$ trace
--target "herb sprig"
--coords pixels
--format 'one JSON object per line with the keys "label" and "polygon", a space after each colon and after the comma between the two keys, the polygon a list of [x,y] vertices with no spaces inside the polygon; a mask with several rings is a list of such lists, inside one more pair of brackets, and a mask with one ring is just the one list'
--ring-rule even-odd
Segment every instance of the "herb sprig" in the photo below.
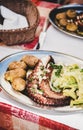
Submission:
{"label": "herb sprig", "polygon": [[51,62],[50,61],[50,65],[53,69],[57,69],[57,71],[55,73],[56,76],[60,76],[61,71],[63,67],[62,65],[57,65]]}

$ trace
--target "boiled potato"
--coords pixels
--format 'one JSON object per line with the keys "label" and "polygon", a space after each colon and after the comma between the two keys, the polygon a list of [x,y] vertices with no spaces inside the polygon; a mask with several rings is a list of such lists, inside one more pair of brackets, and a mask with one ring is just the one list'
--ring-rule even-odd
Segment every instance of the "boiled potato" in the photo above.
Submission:
{"label": "boiled potato", "polygon": [[19,77],[20,78],[15,78],[12,83],[12,86],[14,90],[19,91],[23,91],[25,89],[26,85],[26,81],[23,79]]}
{"label": "boiled potato", "polygon": [[60,19],[59,22],[60,25],[65,27],[67,24],[67,19]]}
{"label": "boiled potato", "polygon": [[39,59],[36,57],[32,55],[25,55],[24,57],[23,55],[22,61],[24,61],[28,66],[33,67],[36,65]]}
{"label": "boiled potato", "polygon": [[26,75],[26,71],[24,69],[20,68],[18,69],[11,70],[6,72],[4,76],[5,76],[5,79],[11,82],[12,82],[14,78],[19,77],[20,77],[24,78]]}
{"label": "boiled potato", "polygon": [[56,16],[56,19],[59,20],[63,18],[66,18],[66,13],[64,12],[60,13],[59,12]]}
{"label": "boiled potato", "polygon": [[26,69],[27,67],[26,63],[22,61],[14,61],[10,63],[8,69],[10,70],[18,68],[21,68]]}
{"label": "boiled potato", "polygon": [[75,10],[71,9],[69,9],[66,13],[66,15],[70,18],[75,18],[77,13],[76,12]]}
{"label": "boiled potato", "polygon": [[73,32],[75,32],[78,28],[76,24],[72,23],[68,23],[66,27],[67,30]]}

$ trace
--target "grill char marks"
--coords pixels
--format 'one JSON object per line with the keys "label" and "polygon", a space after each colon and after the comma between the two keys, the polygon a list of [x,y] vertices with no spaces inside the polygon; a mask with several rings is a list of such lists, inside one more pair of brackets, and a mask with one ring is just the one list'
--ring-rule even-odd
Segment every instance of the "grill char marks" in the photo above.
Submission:
{"label": "grill char marks", "polygon": [[[47,65],[51,59],[51,57],[46,57],[46,62],[42,62],[42,60],[39,60],[39,61],[35,68],[29,76],[28,79],[29,79],[27,83],[27,92],[29,97],[33,100],[39,104],[43,105],[54,106],[59,107],[57,106],[62,106],[69,105],[70,101],[69,97],[66,97],[61,94],[62,93],[57,93],[51,90],[50,87],[49,81],[51,76],[52,70],[52,68],[48,67],[47,66]],[[39,74],[41,75],[43,70],[39,68],[41,68],[41,66],[44,66],[47,70],[46,75],[42,78],[43,79],[39,78]],[[44,59],[45,61],[45,56]]]}
{"label": "grill char marks", "polygon": [[68,99],[70,98],[66,99],[68,98],[63,99],[65,98],[60,99],[48,98],[43,96],[43,95],[37,93],[33,94],[31,91],[27,91],[30,92],[29,96],[30,96],[32,100],[33,100],[39,104],[41,105],[52,106],[59,107],[57,106],[62,106],[69,105],[70,100]]}
{"label": "grill char marks", "polygon": [[44,96],[51,98],[57,99],[61,99],[64,98],[65,99],[67,97],[63,96],[63,94],[62,93],[58,93],[51,90],[49,85],[49,81],[47,80],[42,80],[41,85],[40,83],[40,87],[43,91],[44,92]]}

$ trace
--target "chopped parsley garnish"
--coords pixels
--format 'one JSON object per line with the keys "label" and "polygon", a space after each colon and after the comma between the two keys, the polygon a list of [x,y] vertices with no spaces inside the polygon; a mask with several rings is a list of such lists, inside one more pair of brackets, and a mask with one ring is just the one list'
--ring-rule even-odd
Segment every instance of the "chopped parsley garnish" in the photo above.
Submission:
{"label": "chopped parsley garnish", "polygon": [[50,65],[53,69],[57,69],[57,71],[55,73],[56,76],[60,76],[61,71],[63,66],[61,65],[57,65],[51,62]]}
{"label": "chopped parsley garnish", "polygon": [[83,72],[83,69],[81,69],[80,72]]}
{"label": "chopped parsley garnish", "polygon": [[44,70],[44,66],[42,64],[40,67],[41,70]]}

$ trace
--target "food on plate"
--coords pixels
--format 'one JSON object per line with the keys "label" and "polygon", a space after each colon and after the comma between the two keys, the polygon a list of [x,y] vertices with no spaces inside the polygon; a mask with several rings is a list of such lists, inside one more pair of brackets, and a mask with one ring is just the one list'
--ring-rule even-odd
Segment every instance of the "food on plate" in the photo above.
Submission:
{"label": "food on plate", "polygon": [[66,10],[67,11],[57,13],[55,17],[55,23],[57,26],[63,30],[68,31],[72,33],[77,35],[81,35],[82,37],[83,33],[83,12],[77,12],[77,11],[73,9],[70,9]]}
{"label": "food on plate", "polygon": [[27,67],[26,63],[22,61],[14,61],[10,63],[8,69],[10,70],[18,68],[26,69]]}
{"label": "food on plate", "polygon": [[70,9],[66,11],[66,13],[67,17],[71,18],[75,18],[77,14],[75,10],[74,9]]}
{"label": "food on plate", "polygon": [[20,61],[13,61],[10,63],[6,72],[4,75],[4,77],[7,81],[11,82],[13,89],[17,90],[18,91],[23,91],[25,89],[26,85],[26,78],[27,70],[30,66],[31,68],[35,66],[35,65],[38,61],[38,58],[34,56],[30,55],[25,55],[25,57],[24,55]]}
{"label": "food on plate", "polygon": [[78,34],[79,34],[83,35],[83,14],[80,14],[77,18],[76,24],[78,25]]}
{"label": "food on plate", "polygon": [[64,12],[60,13],[59,13],[56,15],[56,19],[59,20],[65,18],[66,18],[66,13]]}
{"label": "food on plate", "polygon": [[24,69],[20,68],[12,70],[9,70],[7,71],[4,76],[5,76],[5,79],[11,82],[13,82],[14,78],[21,77],[21,78],[25,78],[26,76],[26,71]]}
{"label": "food on plate", "polygon": [[65,27],[68,23],[67,24],[67,19],[60,19],[59,22],[60,25]]}
{"label": "food on plate", "polygon": [[78,26],[76,24],[72,23],[68,23],[66,27],[67,30],[73,32],[75,32],[78,28]]}
{"label": "food on plate", "polygon": [[77,32],[79,35],[83,35],[83,32],[82,32],[78,30]]}
{"label": "food on plate", "polygon": [[[76,106],[82,106],[83,104],[83,68],[81,67],[77,64],[71,64],[67,65],[63,63],[58,63],[54,60],[52,56],[48,55],[46,55],[41,58],[37,57],[35,57],[37,60],[36,64],[34,64],[34,67],[30,66],[26,65],[28,66],[26,70],[23,71],[25,71],[25,73],[24,75],[22,71],[22,76],[18,76],[21,75],[21,69],[23,70],[22,68],[19,68],[20,72],[20,73],[17,77],[11,75],[17,75],[13,72],[17,69],[11,70],[7,70],[4,75],[4,78],[10,83],[12,88],[16,91],[20,91],[21,92],[26,91],[26,96],[27,96],[33,100],[35,102],[42,105],[58,107],[61,106],[65,106],[70,105],[71,107]],[[24,57],[29,57],[33,59],[33,56],[31,55],[25,55],[19,60],[22,61]],[[13,71],[12,74],[11,73],[10,75],[11,71]],[[30,61],[32,61],[31,59]],[[9,69],[9,66],[8,67]]]}
{"label": "food on plate", "polygon": [[[76,64],[68,65],[60,65],[52,64],[53,68],[54,67],[51,78],[51,83],[50,81],[51,85],[51,89],[56,92],[63,92],[63,95],[71,98],[70,104],[71,106],[76,105],[83,105],[83,86],[82,88],[83,84],[83,69]],[[59,70],[56,68],[59,67]]]}
{"label": "food on plate", "polygon": [[70,98],[65,96],[64,96],[62,92],[56,92],[51,90],[50,85],[50,81],[49,83],[51,76],[53,70],[49,63],[50,63],[51,59],[51,57],[49,56],[47,57],[45,57],[40,60],[39,61],[38,63],[32,72],[28,77],[27,88],[27,92],[28,96],[36,102],[43,105],[56,106],[62,106],[69,105]]}
{"label": "food on plate", "polygon": [[17,91],[23,91],[25,89],[26,85],[26,81],[23,79],[19,77],[15,78],[14,78],[12,83],[11,84],[14,90],[15,89]]}
{"label": "food on plate", "polygon": [[35,66],[38,61],[38,58],[36,56],[30,55],[25,55],[24,57],[23,55],[22,61],[24,61],[28,66],[33,67]]}

